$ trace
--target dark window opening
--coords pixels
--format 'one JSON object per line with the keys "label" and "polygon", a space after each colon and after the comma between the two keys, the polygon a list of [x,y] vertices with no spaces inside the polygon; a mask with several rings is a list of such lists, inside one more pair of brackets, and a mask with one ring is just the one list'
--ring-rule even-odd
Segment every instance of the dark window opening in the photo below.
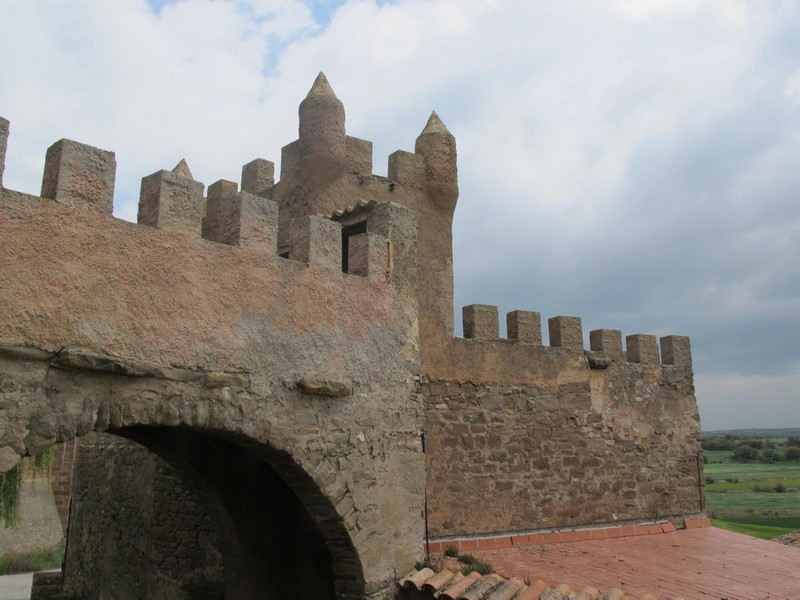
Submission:
{"label": "dark window opening", "polygon": [[362,221],[360,222],[348,225],[342,227],[342,270],[345,274],[349,272],[349,238],[355,235],[358,235],[367,232],[367,221]]}

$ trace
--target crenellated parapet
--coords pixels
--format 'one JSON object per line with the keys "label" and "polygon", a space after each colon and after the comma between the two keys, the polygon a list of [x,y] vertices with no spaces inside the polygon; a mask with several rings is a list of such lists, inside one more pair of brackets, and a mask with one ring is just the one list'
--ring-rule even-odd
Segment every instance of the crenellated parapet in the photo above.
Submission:
{"label": "crenellated parapet", "polygon": [[237,246],[258,244],[266,251],[275,251],[277,246],[278,207],[275,202],[246,191],[239,191],[236,182],[220,180],[209,186],[206,207],[206,213],[202,223],[202,234],[205,239],[228,245]]}
{"label": "crenellated parapet", "polygon": [[242,191],[261,197],[269,197],[270,192],[275,183],[274,176],[274,163],[261,158],[257,158],[242,167],[241,184]]}
{"label": "crenellated parapet", "polygon": [[[308,215],[281,222],[278,202],[270,199],[274,185],[274,164],[263,159],[257,159],[243,166],[241,187],[234,181],[220,180],[210,185],[204,196],[205,185],[195,180],[185,160],[181,160],[172,170],[161,170],[142,178],[137,221],[143,232],[151,228],[212,243],[257,251],[281,261],[301,262],[338,273],[382,280],[392,279],[397,264],[406,272],[416,267],[415,261],[407,258],[410,249],[416,251],[416,219],[414,213],[401,205],[376,200],[358,205],[359,219],[370,226],[352,228],[339,222],[345,214],[341,211],[331,217]],[[48,148],[44,170],[41,197],[77,211],[112,215],[116,164],[115,153],[63,138]],[[9,121],[0,119],[0,167],[4,166],[9,126]],[[287,241],[283,252],[278,253],[279,235]],[[392,252],[389,247],[390,239],[403,246]],[[17,198],[31,198],[22,193]]]}
{"label": "crenellated parapet", "polygon": [[423,390],[426,400],[426,446],[429,529],[432,540],[446,540],[458,535],[483,535],[604,525],[609,527],[655,519],[677,519],[702,512],[704,505],[699,419],[694,391],[690,344],[688,337],[633,334],[624,337],[618,329],[591,330],[587,350],[580,317],[555,316],[545,320],[550,344],[544,345],[540,312],[516,310],[506,314],[507,337],[501,339],[497,306],[475,304],[463,307],[463,337],[450,338],[424,372]]}
{"label": "crenellated parapet", "polygon": [[[691,367],[691,354],[689,338],[685,336],[669,335],[660,338],[660,345],[655,335],[645,334],[626,335],[624,351],[621,330],[599,329],[590,331],[590,366],[600,369],[608,363],[596,359],[603,358],[610,361],[654,365]],[[477,341],[500,340],[497,306],[474,304],[462,308],[464,338]],[[542,347],[541,317],[539,312],[515,310],[506,314],[507,332],[507,341],[523,346]],[[581,318],[572,316],[555,316],[548,319],[549,347],[583,351],[584,345]]]}

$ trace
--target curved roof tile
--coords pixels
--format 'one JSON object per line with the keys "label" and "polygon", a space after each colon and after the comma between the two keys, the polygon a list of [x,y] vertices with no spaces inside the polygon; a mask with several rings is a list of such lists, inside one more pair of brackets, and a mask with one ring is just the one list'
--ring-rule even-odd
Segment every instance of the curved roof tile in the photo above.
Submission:
{"label": "curved roof tile", "polygon": [[[569,585],[562,583],[552,587],[542,580],[537,580],[530,585],[515,577],[506,579],[494,572],[483,576],[474,571],[465,575],[446,567],[437,573],[427,567],[419,571],[415,569],[397,582],[401,588],[410,589],[429,594],[431,598],[442,600],[637,600],[635,596],[628,596],[621,589],[615,588],[609,589],[604,595],[597,588],[587,587],[580,590],[572,590]],[[650,594],[643,594],[638,600],[657,600]],[[678,597],[672,600],[683,600]]]}

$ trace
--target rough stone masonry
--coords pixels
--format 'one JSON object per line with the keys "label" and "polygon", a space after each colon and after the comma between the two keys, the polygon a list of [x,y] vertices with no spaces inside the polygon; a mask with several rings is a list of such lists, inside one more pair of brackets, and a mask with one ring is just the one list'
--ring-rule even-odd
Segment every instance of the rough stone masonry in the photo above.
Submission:
{"label": "rough stone masonry", "polygon": [[[452,220],[458,197],[455,139],[434,112],[418,138],[413,152],[397,151],[388,158],[388,178],[372,175],[372,143],[346,135],[344,108],[321,73],[299,108],[299,139],[283,147],[279,182],[272,163],[258,157],[243,167],[241,185],[223,179],[207,187],[194,180],[186,163],[143,177],[137,225],[112,217],[115,154],[63,139],[47,151],[41,196],[0,188],[0,468],[49,446],[96,432],[107,437],[84,439],[75,474],[64,585],[67,592],[100,597],[104,578],[113,577],[115,598],[391,598],[394,580],[420,558],[427,540],[685,516],[703,509],[702,461],[688,337],[633,334],[623,341],[619,330],[594,330],[584,350],[580,318],[559,316],[548,319],[549,347],[542,344],[541,315],[526,309],[507,314],[508,339],[499,339],[497,307],[475,305],[464,308],[464,338],[453,337]],[[0,178],[6,151],[9,122],[0,119]],[[131,557],[123,569],[113,569],[120,556]]]}

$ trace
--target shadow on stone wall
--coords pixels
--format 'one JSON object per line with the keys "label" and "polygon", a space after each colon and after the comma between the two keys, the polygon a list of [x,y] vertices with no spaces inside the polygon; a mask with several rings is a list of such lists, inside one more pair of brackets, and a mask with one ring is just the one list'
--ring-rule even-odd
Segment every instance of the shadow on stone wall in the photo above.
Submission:
{"label": "shadow on stone wall", "polygon": [[167,599],[182,598],[288,598],[331,599],[335,597],[331,555],[316,525],[290,488],[267,462],[232,442],[211,435],[185,430],[143,427],[119,431],[130,439],[108,434],[91,434],[81,439],[74,479],[65,574],[65,591],[95,597]]}

